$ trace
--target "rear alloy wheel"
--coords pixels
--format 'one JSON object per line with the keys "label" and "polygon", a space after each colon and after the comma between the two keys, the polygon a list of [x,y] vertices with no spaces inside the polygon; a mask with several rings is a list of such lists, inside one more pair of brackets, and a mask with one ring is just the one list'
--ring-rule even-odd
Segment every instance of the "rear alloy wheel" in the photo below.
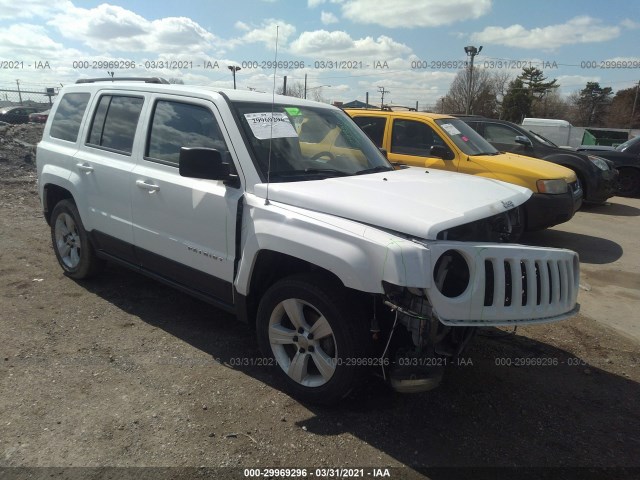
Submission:
{"label": "rear alloy wheel", "polygon": [[348,394],[358,382],[364,362],[357,359],[363,357],[362,348],[368,337],[358,335],[359,319],[350,310],[344,298],[344,289],[335,287],[323,277],[312,275],[297,275],[280,281],[266,292],[260,303],[257,318],[257,331],[259,344],[264,354],[274,360],[279,374],[286,387],[294,396],[309,402],[328,404],[335,403]]}
{"label": "rear alloy wheel", "polygon": [[91,277],[102,269],[104,262],[96,256],[80,218],[76,205],[71,200],[62,200],[54,207],[51,218],[51,235],[54,250],[59,263],[67,275],[75,279],[82,279]]}
{"label": "rear alloy wheel", "polygon": [[618,187],[617,195],[628,197],[632,197],[640,195],[640,170],[633,168],[624,168],[619,170]]}

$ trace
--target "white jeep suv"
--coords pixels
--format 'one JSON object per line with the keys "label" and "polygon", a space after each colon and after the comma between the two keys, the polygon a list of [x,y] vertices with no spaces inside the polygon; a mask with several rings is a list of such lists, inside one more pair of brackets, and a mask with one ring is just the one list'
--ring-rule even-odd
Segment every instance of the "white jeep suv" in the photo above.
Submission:
{"label": "white jeep suv", "polygon": [[578,256],[572,251],[503,243],[518,226],[517,209],[532,193],[527,189],[497,181],[422,168],[394,168],[351,119],[336,107],[289,97],[182,85],[168,85],[158,78],[117,81],[96,78],[63,88],[50,114],[37,153],[39,191],[58,262],[70,278],[83,279],[98,273],[106,260],[126,266],[192,294],[254,326],[266,364],[273,364],[290,392],[303,399],[330,404],[346,396],[367,370],[377,371],[400,391],[424,390],[438,385],[446,361],[460,354],[478,327],[556,321],[575,314],[579,275]]}

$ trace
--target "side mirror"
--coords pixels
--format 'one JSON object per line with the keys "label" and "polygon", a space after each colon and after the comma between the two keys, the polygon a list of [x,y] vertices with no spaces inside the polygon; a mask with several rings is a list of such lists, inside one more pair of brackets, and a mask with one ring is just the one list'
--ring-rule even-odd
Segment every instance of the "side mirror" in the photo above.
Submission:
{"label": "side mirror", "polygon": [[209,148],[192,148],[182,147],[180,151],[179,162],[179,172],[181,176],[194,178],[216,180],[229,180],[231,177],[231,171],[229,163],[222,162],[222,155],[218,150]]}
{"label": "side mirror", "polygon": [[519,144],[523,145],[527,147],[531,147],[532,145],[532,143],[530,139],[525,136],[521,136],[519,135],[515,137],[515,142]]}
{"label": "side mirror", "polygon": [[430,156],[440,158],[444,160],[453,160],[455,157],[452,151],[448,147],[441,145],[434,145],[430,147]]}

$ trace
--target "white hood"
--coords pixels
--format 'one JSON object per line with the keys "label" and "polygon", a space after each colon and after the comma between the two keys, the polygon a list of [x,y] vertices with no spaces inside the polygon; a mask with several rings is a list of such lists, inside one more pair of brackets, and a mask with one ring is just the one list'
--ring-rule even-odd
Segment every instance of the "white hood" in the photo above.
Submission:
{"label": "white hood", "polygon": [[[435,239],[439,231],[501,213],[525,202],[533,194],[529,189],[499,181],[463,174],[417,168],[407,169],[356,176],[329,178],[323,180],[277,183],[270,183],[268,198],[272,201],[333,215],[426,239]],[[254,192],[258,197],[266,198],[267,184],[257,184]]]}

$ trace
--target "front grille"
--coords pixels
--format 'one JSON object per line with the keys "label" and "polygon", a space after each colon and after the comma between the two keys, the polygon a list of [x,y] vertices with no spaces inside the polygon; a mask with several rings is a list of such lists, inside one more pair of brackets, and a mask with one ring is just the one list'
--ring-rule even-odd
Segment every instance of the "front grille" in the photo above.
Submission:
{"label": "front grille", "polygon": [[484,261],[485,273],[484,307],[498,306],[511,307],[509,306],[526,307],[551,305],[557,301],[565,305],[573,295],[573,283],[568,277],[572,269],[569,260],[553,261],[533,260],[519,260],[512,259],[506,260],[488,259]]}
{"label": "front grille", "polygon": [[568,250],[517,245],[474,244],[451,242],[438,242],[431,245],[432,257],[436,260],[453,250],[463,255],[469,266],[469,281],[466,290],[457,296],[446,295],[436,287],[429,289],[428,295],[441,321],[448,325],[504,325],[514,323],[535,323],[559,320],[575,313],[579,282],[579,264],[577,254]]}

